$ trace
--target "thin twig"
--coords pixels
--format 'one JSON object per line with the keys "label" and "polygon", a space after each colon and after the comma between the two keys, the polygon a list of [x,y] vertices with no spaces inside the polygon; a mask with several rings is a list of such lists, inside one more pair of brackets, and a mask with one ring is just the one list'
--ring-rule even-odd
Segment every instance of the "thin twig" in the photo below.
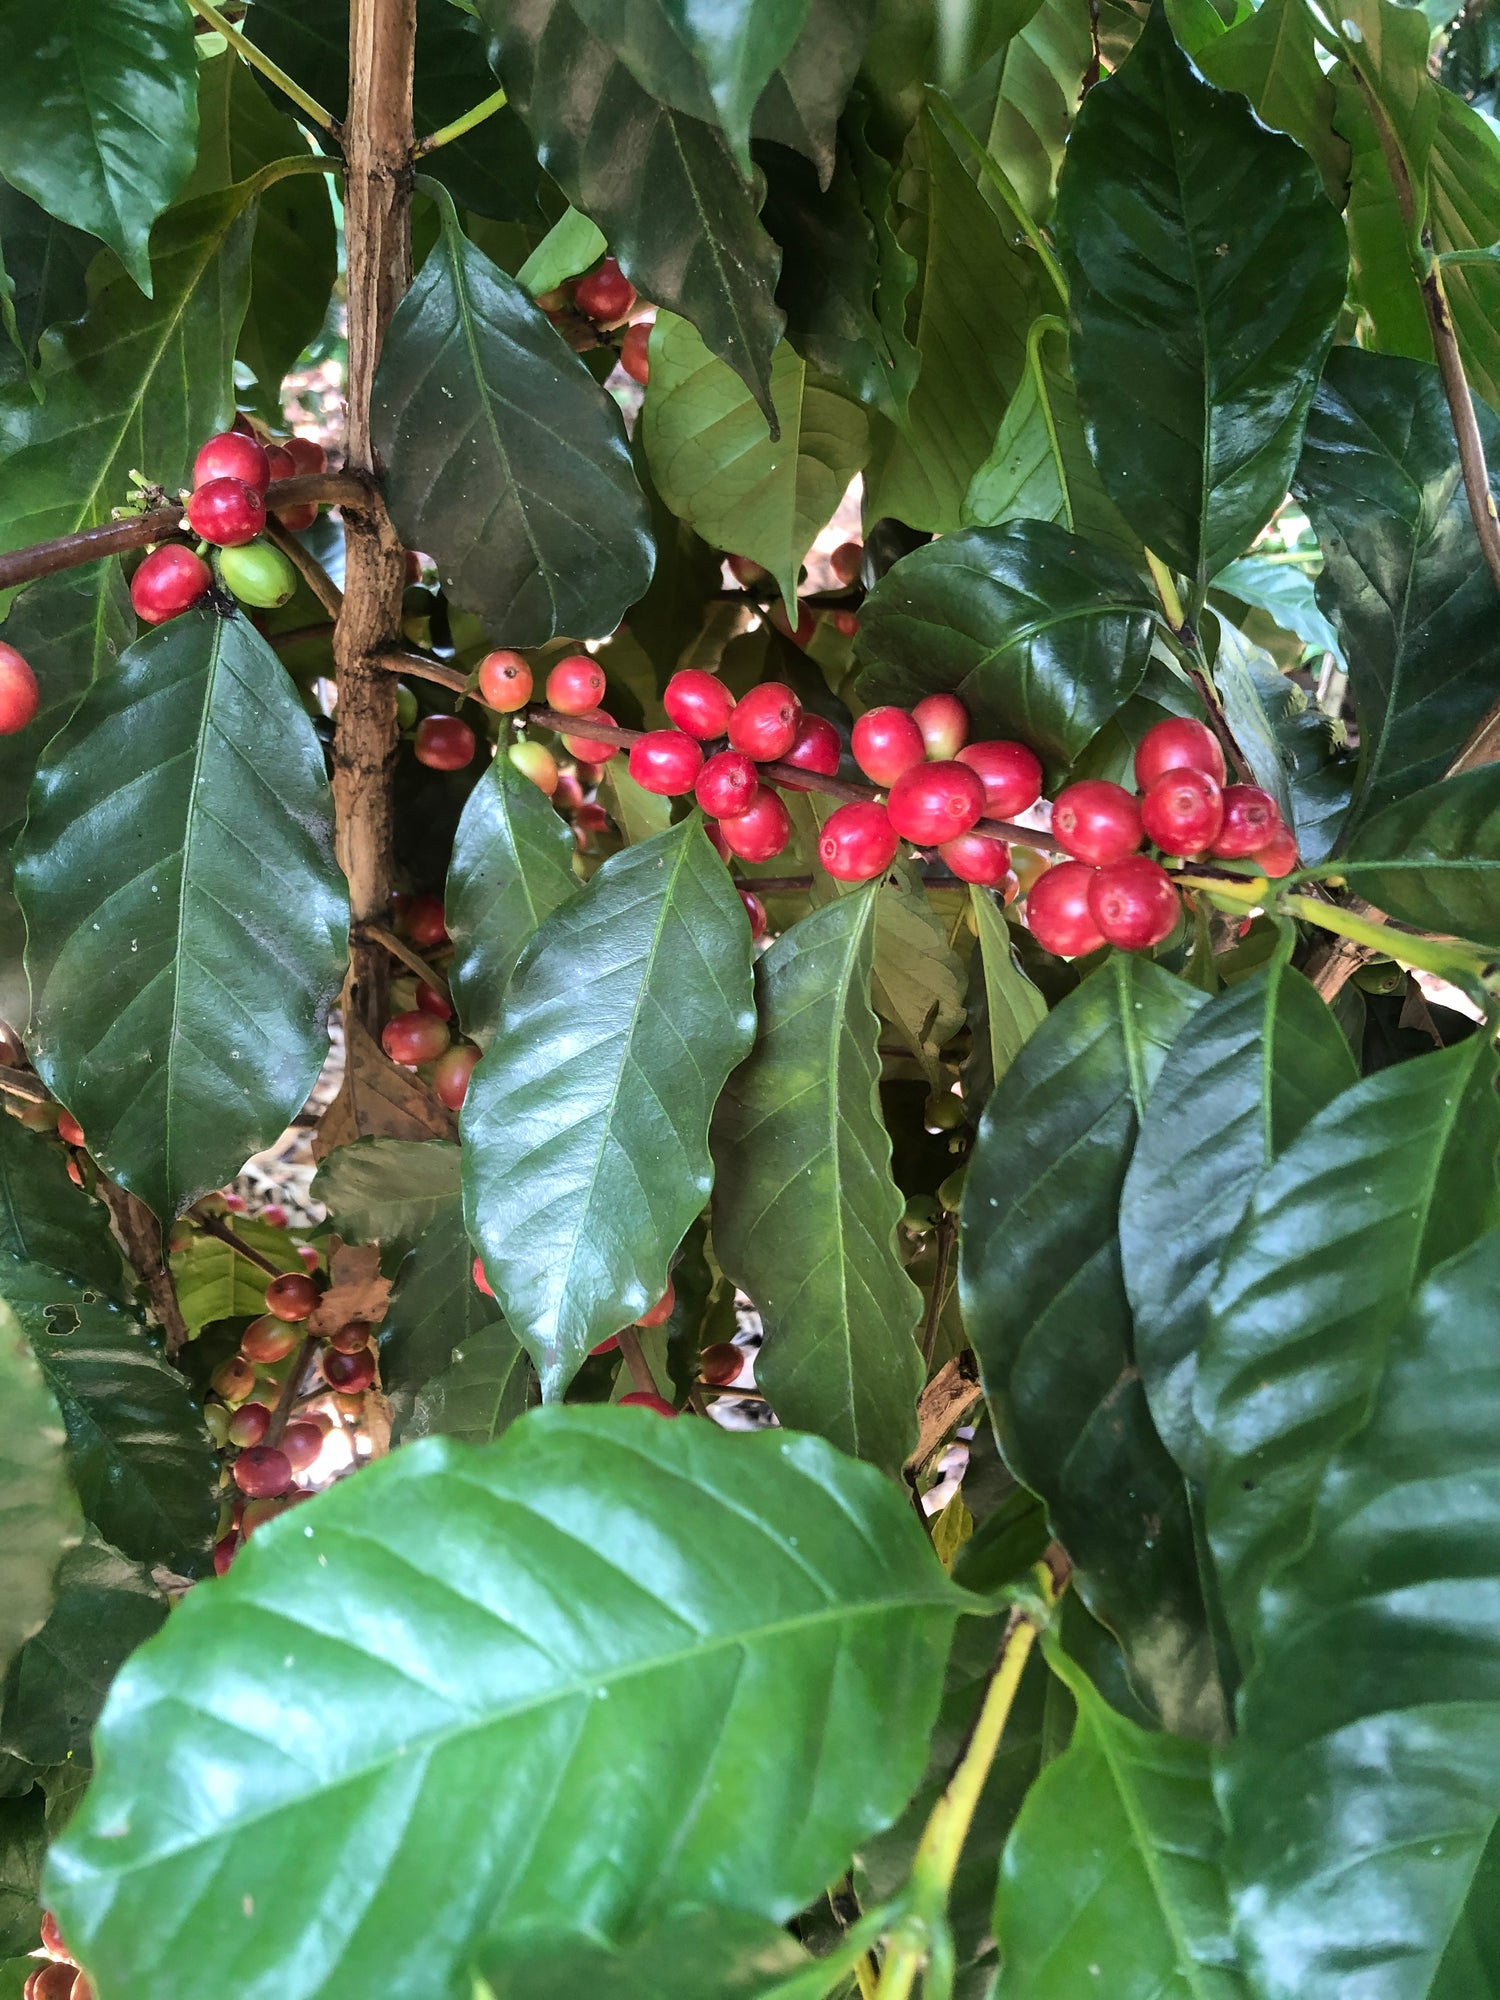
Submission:
{"label": "thin twig", "polygon": [[287,1274],[284,1269],[239,1237],[225,1225],[212,1217],[193,1217],[194,1225],[202,1233],[222,1243],[275,1279]]}
{"label": "thin twig", "polygon": [[342,608],[343,594],[323,567],[291,532],[268,514],[266,526],[267,537],[292,563],[332,619],[336,620]]}
{"label": "thin twig", "polygon": [[50,1094],[38,1078],[28,1073],[7,1068],[0,1068],[0,1090],[31,1102],[41,1103],[49,1100]]}
{"label": "thin twig", "polygon": [[257,69],[318,125],[336,139],[340,137],[342,128],[337,118],[299,85],[227,20],[208,0],[188,0],[189,6],[253,67]]}
{"label": "thin twig", "polygon": [[419,158],[442,146],[460,138],[506,106],[508,100],[504,88],[498,89],[456,120],[417,141],[413,147],[413,158]]}
{"label": "thin twig", "polygon": [[263,1440],[269,1446],[279,1445],[294,1406],[303,1399],[306,1381],[316,1360],[320,1343],[317,1336],[308,1334],[304,1339],[284,1380]]}
{"label": "thin twig", "polygon": [[451,1000],[451,991],[444,975],[433,967],[393,932],[381,925],[366,923],[360,927],[361,935],[381,945],[396,959],[445,998]]}
{"label": "thin twig", "polygon": [[955,1232],[951,1216],[945,1212],[939,1217],[936,1227],[936,1253],[934,1274],[923,1329],[921,1347],[924,1369],[930,1369],[941,1317]]}
{"label": "thin twig", "polygon": [[392,650],[382,652],[372,658],[371,665],[406,678],[424,679],[461,694],[470,692],[469,675],[423,655]]}
{"label": "thin twig", "polygon": [[620,1331],[617,1337],[619,1349],[629,1371],[637,1393],[658,1396],[659,1392],[642,1347],[639,1336],[634,1327],[628,1327]]}

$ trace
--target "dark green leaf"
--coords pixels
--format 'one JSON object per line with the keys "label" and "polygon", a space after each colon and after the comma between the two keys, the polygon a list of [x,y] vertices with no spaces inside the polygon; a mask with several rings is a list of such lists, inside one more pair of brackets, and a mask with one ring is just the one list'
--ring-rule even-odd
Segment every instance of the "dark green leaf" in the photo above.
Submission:
{"label": "dark green leaf", "polygon": [[114,1298],[122,1298],[123,1272],[121,1253],[111,1233],[105,1207],[73,1186],[67,1172],[67,1157],[52,1137],[29,1131],[12,1118],[0,1119],[0,1256],[16,1262],[42,1264],[95,1291]]}
{"label": "dark green leaf", "polygon": [[17,190],[0,181],[0,249],[3,253],[5,276],[13,292],[6,308],[7,328],[12,338],[11,352],[0,343],[0,381],[18,380],[36,366],[42,334],[51,326],[81,316],[88,300],[85,274],[98,246],[94,239],[59,222]]}
{"label": "dark green leaf", "polygon": [[1151,1421],[1136,1365],[1116,1228],[1120,1193],[1142,1112],[1167,1050],[1203,997],[1150,962],[1117,954],[1043,1020],[988,1101],[965,1179],[959,1273],[963,1314],[980,1366],[1007,1466],[1047,1501],[1053,1530],[1069,1549],[1086,1605],[1122,1639],[1137,1684],[1169,1726],[1211,1736],[1222,1726],[1222,1701],[1204,1616],[1187,1490]]}
{"label": "dark green leaf", "polygon": [[313,1183],[312,1198],[326,1206],[346,1241],[390,1241],[420,1237],[460,1193],[460,1149],[444,1142],[405,1140],[377,1136],[361,1138],[332,1150],[323,1161]]}
{"label": "dark green leaf", "polygon": [[1210,1459],[1206,1519],[1231,1624],[1247,1662],[1274,1592],[1267,1588],[1303,1541],[1330,1458],[1365,1421],[1392,1329],[1427,1273],[1500,1222],[1496,1167],[1500,1138],[1495,1056],[1478,1036],[1457,1046],[1388,1068],[1347,1090],[1309,1123],[1260,1179],[1215,1280],[1194,1395],[1194,1412],[1207,1437]]}
{"label": "dark green leaf", "polygon": [[545,919],[577,893],[580,885],[571,865],[576,848],[571,831],[541,791],[502,755],[494,759],[469,796],[455,838],[446,891],[448,929],[455,946],[448,979],[464,1034],[486,1048],[493,1036],[507,982],[524,947]]}
{"label": "dark green leaf", "polygon": [[909,703],[930,691],[951,688],[969,707],[975,737],[1018,736],[1056,764],[1068,764],[1141,683],[1152,640],[1152,600],[1140,579],[1114,556],[1051,522],[1027,521],[946,535],[897,562],[871,593],[862,612],[858,651],[865,668],[858,686],[865,703]]}
{"label": "dark green leaf", "polygon": [[1496,1535],[1497,1470],[1493,1444],[1500,1408],[1492,1313],[1500,1287],[1500,1237],[1492,1232],[1430,1273],[1393,1329],[1369,1417],[1324,1470],[1306,1551],[1264,1601],[1261,1669],[1246,1682],[1238,1740],[1222,1751],[1221,1793],[1229,1828],[1226,1862],[1248,1969],[1264,2000],[1339,1993],[1351,1980],[1380,2000],[1427,2000],[1442,1990],[1452,2000],[1491,1993],[1494,1965],[1467,1983],[1435,1984],[1438,1968],[1471,1895],[1482,1896],[1475,1916],[1493,1924],[1493,1870],[1480,1866],[1500,1808],[1500,1771],[1494,1741],[1496,1634],[1490,1603],[1500,1561]]}
{"label": "dark green leaf", "polygon": [[1500,765],[1490,764],[1434,784],[1373,815],[1359,829],[1339,865],[1361,894],[1399,921],[1500,945],[1500,917],[1497,913],[1496,884],[1500,879]]}
{"label": "dark green leaf", "polygon": [[39,1896],[40,1876],[46,1849],[45,1794],[35,1786],[28,1794],[0,1801],[0,1956],[31,1953],[37,1948],[41,1912]]}
{"label": "dark green leaf", "polygon": [[51,1767],[88,1751],[90,1735],[114,1677],[127,1657],[164,1622],[169,1605],[146,1571],[103,1541],[91,1527],[81,1543],[64,1556],[56,1576],[56,1602],[45,1625],[16,1655],[0,1688],[0,1752],[35,1768]]}
{"label": "dark green leaf", "polygon": [[828,522],[868,454],[868,426],[861,407],[812,373],[786,341],[777,346],[769,380],[780,433],[772,440],[758,406],[734,372],[707,350],[691,323],[660,313],[651,338],[651,378],[642,412],[644,444],[656,486],[667,506],[713,546],[756,560],[771,572],[788,604],[795,600],[799,568],[820,529]]}
{"label": "dark green leaf", "polygon": [[1240,2000],[1247,1990],[1236,1968],[1221,1863],[1224,1834],[1211,1790],[1208,1754],[1201,1744],[1142,1729],[1107,1705],[1084,1674],[1056,1648],[1048,1656],[1078,1702],[1078,1717],[1072,1744],[1043,1771],[1027,1796],[1004,1856],[994,1920],[1003,1965],[995,2000],[1072,2000],[1092,1990],[1113,2000]]}
{"label": "dark green leaf", "polygon": [[1100,476],[1124,516],[1158,555],[1202,584],[1249,545],[1285,494],[1297,457],[1311,393],[1344,298],[1347,257],[1342,226],[1302,148],[1259,123],[1243,99],[1205,84],[1177,46],[1163,11],[1155,8],[1125,65],[1089,92],[1072,135],[1058,197],[1057,230],[1072,289],[1072,367]]}
{"label": "dark green leaf", "polygon": [[24,1033],[31,1002],[23,965],[25,929],[12,889],[13,850],[25,820],[27,797],[40,754],[95,679],[112,667],[136,631],[121,565],[108,560],[65,571],[30,584],[14,601],[3,627],[3,638],[25,655],[37,677],[42,700],[36,717],[23,731],[0,739],[0,1014]]}
{"label": "dark green leaf", "polygon": [[326,1014],[343,978],[348,913],[344,884],[333,862],[330,800],[320,743],[275,655],[244,618],[203,609],[161,626],[131,647],[110,677],[97,683],[41,763],[16,876],[28,928],[28,965],[35,1002],[34,1058],[41,1075],[84,1125],[94,1157],[165,1219],[222,1182],[282,1130],[304,1101],[326,1057]]}
{"label": "dark green leaf", "polygon": [[381,1330],[380,1363],[382,1388],[392,1404],[395,1437],[400,1438],[411,1420],[416,1397],[431,1380],[455,1365],[454,1356],[494,1330],[504,1330],[497,1305],[472,1282],[474,1250],[465,1230],[461,1202],[455,1199],[429,1226],[402,1265]]}
{"label": "dark green leaf", "polygon": [[154,272],[146,249],[154,221],[179,193],[193,166],[197,123],[197,74],[192,16],[185,7],[164,7],[155,0],[112,0],[104,12],[86,0],[57,0],[42,12],[18,6],[0,11],[0,174],[61,221],[88,231],[115,250],[138,286],[150,293]]}
{"label": "dark green leaf", "polygon": [[656,1303],[666,1289],[669,1257],[707,1198],[711,1182],[707,1137],[710,1114],[724,1080],[749,1049],[754,1032],[749,932],[737,893],[695,816],[605,863],[583,894],[556,910],[535,936],[511,978],[493,1044],[472,1077],[463,1115],[465,1215],[504,1315],[535,1360],[547,1399],[557,1399],[591,1347]]}
{"label": "dark green leaf", "polygon": [[468,1338],[453,1350],[452,1365],[430,1379],[416,1395],[410,1420],[403,1428],[403,1442],[427,1435],[448,1436],[472,1444],[489,1444],[525,1412],[530,1398],[530,1369],[524,1349],[502,1323],[493,1323]]}
{"label": "dark green leaf", "polygon": [[19,1318],[67,1427],[70,1475],[90,1521],[125,1557],[190,1575],[205,1564],[213,1540],[218,1464],[202,1416],[183,1376],[160,1357],[136,1318],[38,1265],[0,1262],[0,1294]]}
{"label": "dark green leaf", "polygon": [[[1500,694],[1500,601],[1482,557],[1466,500],[1448,407],[1436,367],[1394,356],[1341,347],[1331,355],[1312,410],[1295,485],[1323,545],[1325,564],[1317,594],[1342,631],[1360,732],[1360,787],[1355,819],[1438,780],[1470,730]],[[1500,420],[1481,405],[1475,411],[1487,453],[1500,455]]]}
{"label": "dark green leaf", "polygon": [[53,1601],[53,1576],[64,1550],[77,1541],[81,1519],[67,1464],[66,1434],[56,1402],[9,1307],[0,1302],[0,1389],[3,1393],[4,1424],[0,1431],[0,1668],[43,1625]]}
{"label": "dark green leaf", "polygon": [[43,341],[39,374],[42,402],[23,381],[0,392],[0,545],[8,550],[69,533],[108,518],[111,507],[123,503],[133,468],[173,491],[185,485],[202,438],[220,428],[232,408],[232,361],[248,298],[248,276],[255,207],[252,189],[241,187],[180,205],[153,234],[153,297],[146,301],[123,273],[96,290],[84,319]]}
{"label": "dark green leaf", "polygon": [[625,272],[644,296],[692,321],[710,348],[744,378],[769,416],[769,371],[782,320],[773,298],[779,258],[720,133],[650,97],[584,24],[569,0],[479,0],[481,17],[496,39],[491,53],[512,101],[530,126],[543,164],[575,205],[602,228]]}
{"label": "dark green leaf", "polygon": [[1121,1194],[1119,1229],[1124,1279],[1133,1314],[1136,1356],[1157,1431],[1184,1470],[1200,1483],[1206,1472],[1205,1445],[1192,1411],[1193,1383],[1223,1249],[1240,1220],[1259,1178],[1309,1121],[1357,1078],[1350,1048],[1335,1020],[1313,988],[1279,953],[1271,964],[1218,994],[1188,1019],[1169,1052],[1150,1099]]}
{"label": "dark green leaf", "polygon": [[[209,1988],[275,1986],[285,2000],[377,1990],[388,2000],[427,2000],[444,1991],[484,1929],[578,1925],[607,1942],[732,1886],[737,1909],[781,1921],[822,1892],[862,1837],[893,1817],[920,1775],[955,1617],[974,1603],[944,1578],[901,1492],[817,1440],[780,1433],[732,1439],[709,1423],[614,1409],[535,1411],[484,1451],[430,1439],[397,1453],[259,1532],[223,1582],[189,1595],[160,1639],[130,1663],[99,1732],[100,1776],[51,1855],[47,1888],[63,1928],[109,1992],[185,2000]],[[328,1870],[355,1842],[366,1887],[336,1925],[307,1929],[327,1893]],[[317,1735],[289,1756],[281,1690],[289,1672]],[[185,1687],[214,1693],[201,1707],[183,1704]],[[398,1836],[370,1845],[372,1824]],[[266,1839],[269,1812],[285,1838]]]}
{"label": "dark green leaf", "polygon": [[895,1475],[917,1440],[916,1399],[925,1376],[914,1336],[923,1301],[896,1253],[895,1228],[904,1205],[890,1172],[890,1141],[878,1111],[879,1025],[869,1000],[877,889],[869,887],[817,909],[783,934],[756,965],[760,1030],[754,1051],[726,1085],[714,1121],[715,1190],[713,1237],[717,1261],[759,1308],[767,1334],[755,1378],[783,1423],[817,1433]]}
{"label": "dark green leaf", "polygon": [[480,1991],[491,2000],[555,2000],[563,1993],[586,1994],[590,2000],[638,2000],[647,1993],[655,2000],[759,2000],[777,1991],[781,1980],[814,1963],[785,1929],[735,1910],[712,1910],[676,1917],[655,1927],[617,1952],[578,1936],[519,1933],[507,1950],[483,1955],[484,1980]]}
{"label": "dark green leaf", "polygon": [[449,597],[481,618],[490,636],[508,645],[536,646],[559,634],[603,636],[650,581],[652,555],[645,502],[635,482],[620,412],[516,283],[464,237],[449,197],[442,196],[440,238],[396,314],[384,343],[372,397],[373,434],[388,468],[386,492],[393,520],[407,545],[431,553]]}
{"label": "dark green leaf", "polygon": [[[262,1314],[267,1275],[263,1267],[218,1238],[194,1232],[183,1249],[170,1253],[169,1263],[179,1305],[190,1339],[196,1339],[204,1328],[218,1321]],[[232,1217],[234,1236],[287,1272],[302,1269],[296,1245],[285,1230],[245,1216]]]}
{"label": "dark green leaf", "polygon": [[825,185],[835,168],[835,125],[846,106],[877,11],[876,0],[812,0],[801,31],[788,56],[770,80],[756,107],[752,134],[800,152],[816,166]]}
{"label": "dark green leaf", "polygon": [[1194,53],[1195,64],[1212,84],[1247,95],[1262,123],[1297,140],[1318,164],[1328,199],[1342,207],[1350,166],[1349,145],[1335,127],[1336,94],[1319,58],[1312,13],[1305,0],[1265,0],[1261,6]]}

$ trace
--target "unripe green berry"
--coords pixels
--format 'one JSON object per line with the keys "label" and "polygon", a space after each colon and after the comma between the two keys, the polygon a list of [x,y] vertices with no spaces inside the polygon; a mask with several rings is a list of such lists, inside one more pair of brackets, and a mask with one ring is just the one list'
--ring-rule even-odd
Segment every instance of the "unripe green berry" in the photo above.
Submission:
{"label": "unripe green berry", "polygon": [[220,551],[218,566],[221,580],[240,602],[254,608],[275,609],[291,600],[297,585],[297,573],[288,559],[268,541],[258,540],[246,544],[224,548]]}

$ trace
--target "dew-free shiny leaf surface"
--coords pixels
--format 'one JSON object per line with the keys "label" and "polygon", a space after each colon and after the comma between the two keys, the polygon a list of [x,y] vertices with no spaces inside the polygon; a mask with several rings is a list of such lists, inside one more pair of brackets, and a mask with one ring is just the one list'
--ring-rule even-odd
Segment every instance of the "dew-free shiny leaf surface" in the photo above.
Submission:
{"label": "dew-free shiny leaf surface", "polygon": [[1348,874],[1361,893],[1393,917],[1419,927],[1457,934],[1483,944],[1500,943],[1500,766],[1491,763],[1427,787],[1372,815],[1356,832],[1349,846]]}
{"label": "dew-free shiny leaf surface", "polygon": [[44,1624],[53,1600],[53,1577],[64,1550],[77,1540],[82,1521],[67,1465],[66,1433],[56,1401],[9,1306],[0,1306],[0,1382],[6,1419],[0,1430],[0,1666],[7,1664],[20,1646]]}
{"label": "dew-free shiny leaf surface", "polygon": [[[47,1892],[64,1930],[118,2000],[188,2000],[209,1984],[278,1986],[285,2000],[354,2000],[376,1988],[390,2000],[433,2000],[486,1930],[550,1923],[609,1937],[732,1891],[737,1909],[782,1921],[822,1891],[861,1838],[895,1816],[921,1772],[955,1617],[972,1602],[942,1575],[903,1495],[883,1477],[805,1436],[730,1437],[706,1422],[604,1408],[536,1411],[482,1451],[431,1439],[404,1449],[257,1533],[226,1579],[191,1594],[160,1639],[128,1663],[99,1732],[100,1776],[52,1853]],[[328,1879],[353,1842],[364,1890],[329,1904]],[[288,1837],[267,1839],[268,1814]]]}
{"label": "dew-free shiny leaf surface", "polygon": [[280,1132],[304,1102],[327,1053],[325,1018],[343,977],[348,900],[332,855],[332,811],[321,746],[280,662],[243,616],[194,610],[139,639],[89,695],[42,760],[17,873],[17,894],[27,919],[36,1067],[85,1128],[94,1157],[165,1219],[225,1180]]}

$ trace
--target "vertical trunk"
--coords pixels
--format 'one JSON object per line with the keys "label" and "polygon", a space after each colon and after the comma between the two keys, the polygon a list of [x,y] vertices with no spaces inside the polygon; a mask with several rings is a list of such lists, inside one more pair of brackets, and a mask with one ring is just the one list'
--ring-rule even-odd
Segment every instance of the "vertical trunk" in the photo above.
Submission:
{"label": "vertical trunk", "polygon": [[[377,1035],[387,1013],[389,972],[384,950],[363,938],[362,925],[387,922],[392,868],[392,776],[398,741],[393,676],[368,664],[371,655],[398,645],[405,556],[378,497],[364,508],[346,508],[346,591],[334,638],[338,693],[333,778],[339,859],[349,883],[354,938],[348,1006]],[[377,472],[370,434],[370,391],[383,339],[393,313],[410,282],[410,204],[415,0],[350,0],[350,102],[343,141],[346,160],[345,215],[348,279],[347,467],[360,475]]]}

